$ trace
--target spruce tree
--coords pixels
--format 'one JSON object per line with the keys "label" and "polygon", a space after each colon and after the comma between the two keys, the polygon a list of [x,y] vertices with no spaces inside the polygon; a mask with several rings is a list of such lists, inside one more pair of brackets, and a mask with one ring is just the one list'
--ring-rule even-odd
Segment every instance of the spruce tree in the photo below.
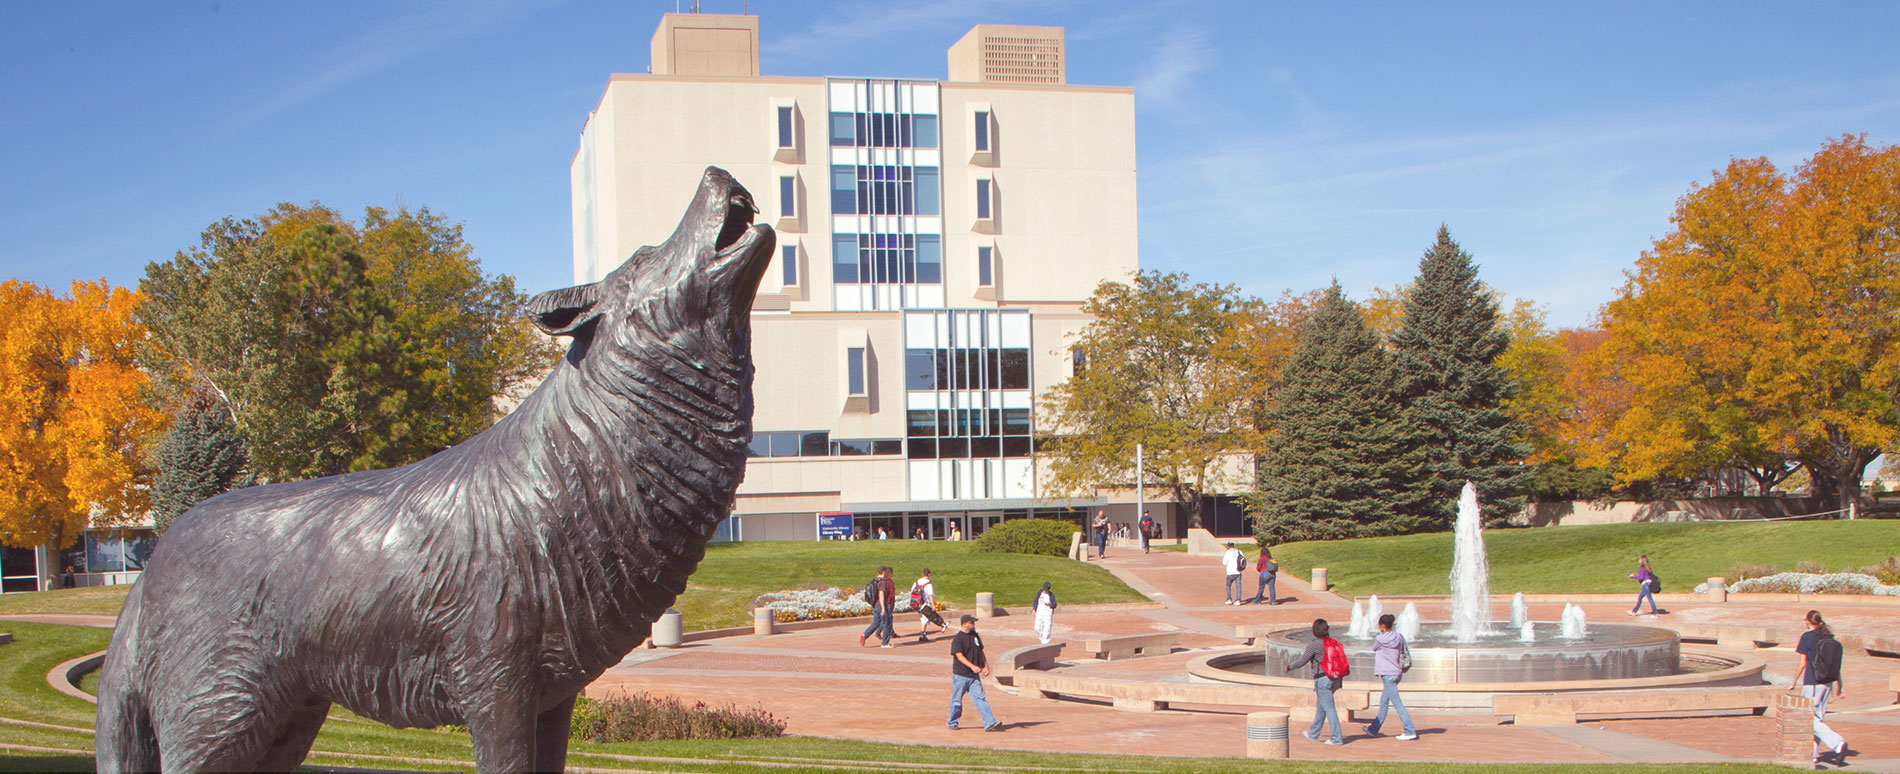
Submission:
{"label": "spruce tree", "polygon": [[203,500],[230,490],[251,486],[253,478],[246,470],[248,463],[248,446],[239,434],[224,404],[211,395],[198,391],[189,394],[174,419],[173,426],[163,437],[157,451],[158,472],[154,482],[152,500],[156,532],[161,536],[175,518]]}
{"label": "spruce tree", "polygon": [[1400,394],[1406,408],[1406,420],[1426,443],[1429,492],[1436,517],[1447,530],[1454,519],[1458,494],[1467,479],[1478,487],[1487,525],[1505,522],[1522,507],[1522,493],[1529,484],[1532,470],[1521,463],[1530,451],[1522,442],[1525,428],[1505,411],[1503,405],[1515,389],[1507,371],[1496,362],[1510,342],[1500,323],[1499,308],[1477,279],[1477,268],[1441,224],[1434,245],[1422,256],[1418,277],[1406,299],[1402,323],[1390,341]]}
{"label": "spruce tree", "polygon": [[1415,532],[1428,527],[1420,442],[1405,421],[1395,388],[1395,372],[1376,334],[1367,325],[1358,306],[1346,298],[1335,281],[1300,330],[1297,354],[1285,369],[1278,398],[1267,414],[1271,433],[1261,459],[1256,490],[1245,497],[1260,539],[1269,543],[1293,540],[1351,538]]}

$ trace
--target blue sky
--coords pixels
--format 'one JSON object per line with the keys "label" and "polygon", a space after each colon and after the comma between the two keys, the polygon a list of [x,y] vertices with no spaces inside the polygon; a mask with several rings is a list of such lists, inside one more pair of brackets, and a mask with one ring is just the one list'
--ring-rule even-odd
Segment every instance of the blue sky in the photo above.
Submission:
{"label": "blue sky", "polygon": [[[1136,86],[1141,264],[1269,297],[1340,280],[1355,297],[1408,281],[1441,221],[1480,264],[1483,278],[1510,296],[1544,304],[1554,325],[1586,324],[1650,241],[1666,231],[1674,199],[1733,157],[1763,156],[1790,168],[1831,137],[1860,132],[1879,145],[1900,142],[1900,3],[1601,2],[1597,3],[919,2],[704,0],[705,11],[760,14],[764,73],[943,78],[946,48],[977,22],[1066,26],[1071,83]],[[280,201],[320,201],[358,216],[365,205],[427,206],[460,222],[487,270],[511,274],[531,293],[571,283],[569,168],[581,125],[612,72],[643,72],[664,2],[261,2],[125,3],[16,0],[0,4],[0,274],[55,286],[92,276],[134,285],[148,263],[195,244],[203,227],[225,216],[255,216]]]}

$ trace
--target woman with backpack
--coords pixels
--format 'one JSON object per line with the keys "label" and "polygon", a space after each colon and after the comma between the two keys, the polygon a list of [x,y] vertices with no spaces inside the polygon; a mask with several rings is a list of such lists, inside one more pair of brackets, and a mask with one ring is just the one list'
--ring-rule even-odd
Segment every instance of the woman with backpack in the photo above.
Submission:
{"label": "woman with backpack", "polygon": [[1284,671],[1289,672],[1310,664],[1316,698],[1316,711],[1312,726],[1302,734],[1310,740],[1317,740],[1329,720],[1332,728],[1330,737],[1324,744],[1335,746],[1344,744],[1343,733],[1333,696],[1350,670],[1342,645],[1331,637],[1329,624],[1323,618],[1314,620],[1311,629],[1313,639],[1306,646],[1298,660],[1286,666]]}
{"label": "woman with backpack", "polygon": [[1367,735],[1378,736],[1386,717],[1388,706],[1395,707],[1404,730],[1396,739],[1402,741],[1418,739],[1408,711],[1400,699],[1397,686],[1404,672],[1410,668],[1409,648],[1403,635],[1393,630],[1397,617],[1388,613],[1380,616],[1377,622],[1380,630],[1374,641],[1374,675],[1384,683],[1376,717],[1366,728]]}
{"label": "woman with backpack", "polygon": [[1058,605],[1051,590],[1051,583],[1045,580],[1037,594],[1033,605],[1034,615],[1034,628],[1040,639],[1040,644],[1049,644],[1053,628],[1053,613]]}
{"label": "woman with backpack", "polygon": [[[1825,747],[1837,764],[1844,765],[1845,739],[1825,723],[1824,718],[1830,698],[1842,696],[1841,665],[1844,649],[1818,611],[1809,610],[1804,619],[1809,630],[1801,635],[1796,650],[1801,657],[1792,688],[1813,702],[1813,732],[1818,748]],[[1821,757],[1817,754],[1814,759],[1818,763]]]}
{"label": "woman with backpack", "polygon": [[1639,555],[1637,571],[1628,576],[1639,582],[1639,594],[1635,606],[1628,614],[1632,616],[1638,615],[1644,600],[1648,600],[1652,615],[1659,614],[1653,593],[1660,588],[1660,579],[1652,572],[1646,555]]}
{"label": "woman with backpack", "polygon": [[1272,557],[1271,550],[1263,546],[1256,563],[1259,584],[1256,595],[1251,601],[1254,604],[1261,604],[1264,600],[1269,605],[1278,605],[1276,581],[1278,569],[1278,564]]}

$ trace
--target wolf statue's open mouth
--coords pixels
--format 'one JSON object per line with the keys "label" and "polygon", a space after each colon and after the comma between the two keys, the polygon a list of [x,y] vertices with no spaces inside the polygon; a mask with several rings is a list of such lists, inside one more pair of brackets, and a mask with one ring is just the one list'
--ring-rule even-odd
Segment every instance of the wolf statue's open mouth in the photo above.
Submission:
{"label": "wolf statue's open mouth", "polygon": [[741,239],[752,224],[758,211],[748,192],[735,183],[727,204],[727,212],[721,231],[716,240],[715,251],[724,254]]}
{"label": "wolf statue's open mouth", "polygon": [[715,272],[728,276],[725,281],[732,283],[731,289],[738,309],[749,310],[770,259],[776,240],[772,229],[768,225],[752,223],[758,210],[750,194],[734,181],[728,193],[725,218],[715,242]]}

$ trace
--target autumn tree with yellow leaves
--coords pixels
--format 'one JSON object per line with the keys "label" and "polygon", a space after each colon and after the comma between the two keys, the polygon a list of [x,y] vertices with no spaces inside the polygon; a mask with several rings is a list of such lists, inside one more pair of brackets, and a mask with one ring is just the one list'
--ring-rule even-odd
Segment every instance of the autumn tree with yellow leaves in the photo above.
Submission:
{"label": "autumn tree with yellow leaves", "polygon": [[0,544],[18,548],[70,544],[89,523],[122,523],[144,515],[151,472],[142,460],[141,447],[165,428],[166,415],[146,401],[147,378],[134,363],[134,352],[146,339],[146,331],[132,317],[141,299],[136,292],[99,281],[76,281],[65,298],[30,283],[10,280],[0,284]]}
{"label": "autumn tree with yellow leaves", "polygon": [[1844,510],[1858,496],[1861,474],[1871,460],[1900,441],[1900,271],[1900,147],[1868,145],[1864,137],[1845,136],[1827,143],[1789,176],[1765,159],[1739,159],[1678,201],[1671,232],[1656,241],[1603,315],[1605,338],[1581,363],[1593,407],[1571,433],[1595,463],[1613,465],[1625,482],[1719,467],[1741,467],[1769,485],[1798,464],[1808,472],[1817,494],[1835,499]]}

